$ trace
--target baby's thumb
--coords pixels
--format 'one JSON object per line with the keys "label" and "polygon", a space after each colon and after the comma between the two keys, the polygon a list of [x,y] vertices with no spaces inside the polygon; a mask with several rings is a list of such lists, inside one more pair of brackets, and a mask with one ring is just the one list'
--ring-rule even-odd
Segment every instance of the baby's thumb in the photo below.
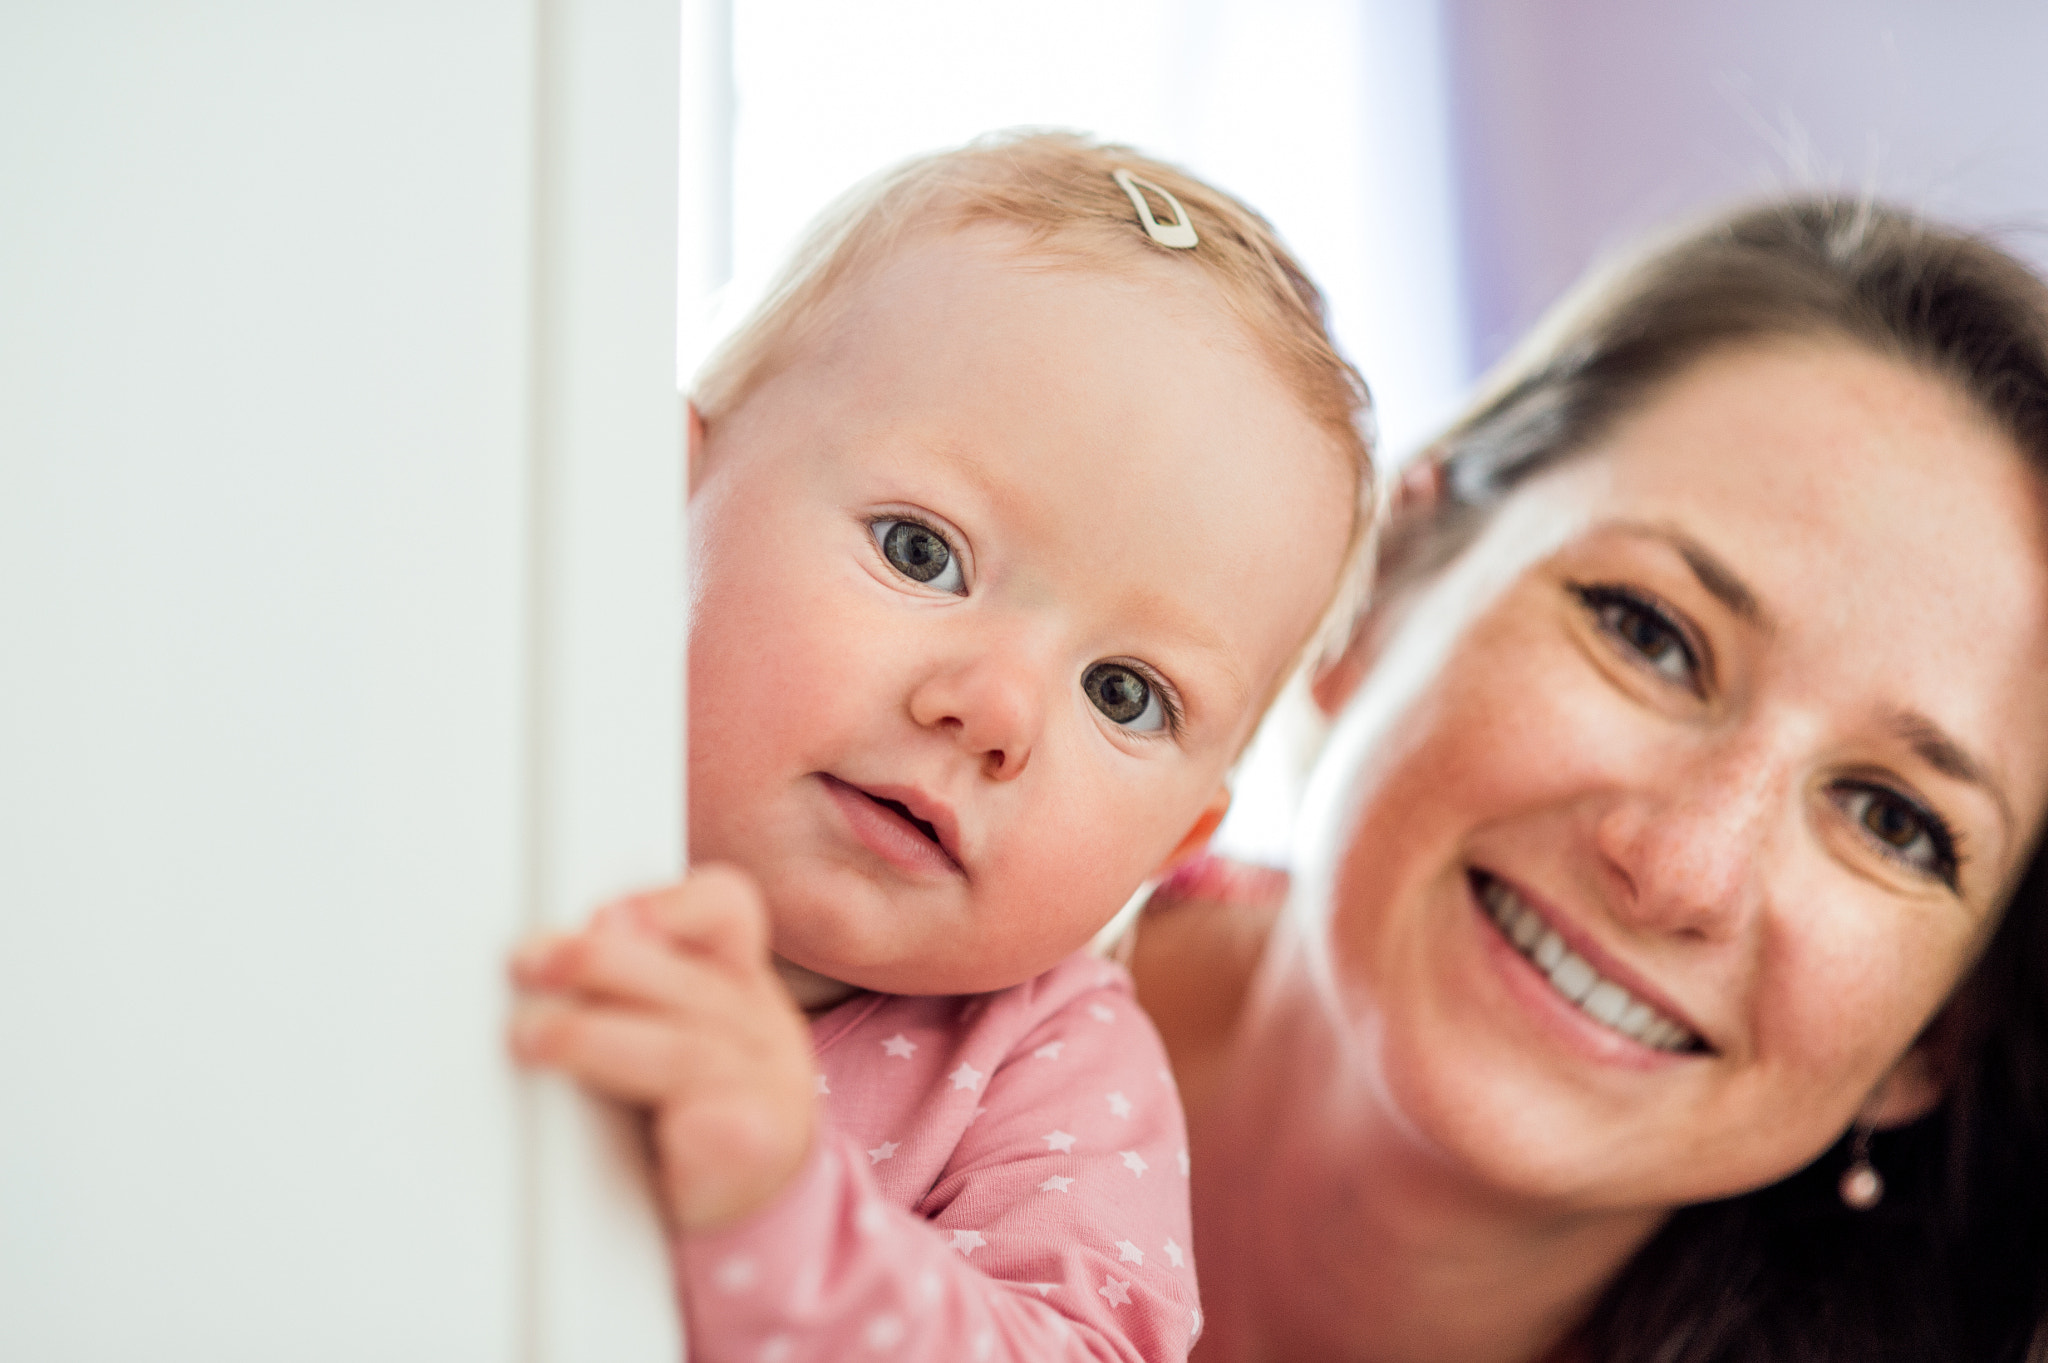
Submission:
{"label": "baby's thumb", "polygon": [[768,959],[769,927],[764,898],[752,878],[732,866],[712,864],[692,870],[683,882],[654,897],[646,909],[654,925],[667,937],[689,950],[740,972],[758,971]]}

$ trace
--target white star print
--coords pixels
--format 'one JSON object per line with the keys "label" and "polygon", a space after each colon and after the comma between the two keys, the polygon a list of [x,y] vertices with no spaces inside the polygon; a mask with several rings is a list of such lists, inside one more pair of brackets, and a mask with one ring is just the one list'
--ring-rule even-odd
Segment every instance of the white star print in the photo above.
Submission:
{"label": "white star print", "polygon": [[1150,1167],[1139,1153],[1133,1150],[1119,1152],[1124,1166],[1132,1171],[1135,1177],[1140,1177]]}
{"label": "white star print", "polygon": [[1129,1099],[1119,1091],[1113,1091],[1105,1095],[1105,1099],[1113,1116],[1120,1118],[1128,1118],[1133,1110],[1133,1106]]}
{"label": "white star print", "polygon": [[952,1232],[952,1239],[949,1248],[960,1252],[964,1256],[970,1256],[974,1249],[985,1246],[986,1240],[975,1230],[957,1229]]}
{"label": "white star print", "polygon": [[1099,1022],[1106,1023],[1114,1021],[1115,1013],[1109,1008],[1099,1003],[1089,1005],[1088,1009],[1089,1015]]}
{"label": "white star print", "polygon": [[874,1235],[883,1230],[887,1223],[887,1215],[881,1203],[872,1201],[863,1204],[856,1214],[855,1223],[858,1230],[865,1235]]}
{"label": "white star print", "polygon": [[1043,1299],[1055,1288],[1061,1285],[1057,1283],[1048,1283],[1032,1282],[1024,1285],[1034,1288]]}
{"label": "white star print", "polygon": [[1100,988],[1108,987],[1116,981],[1117,977],[1116,972],[1106,968],[1099,971],[1095,980],[1095,987]]}
{"label": "white star print", "polygon": [[1177,1161],[1180,1174],[1184,1177],[1190,1176],[1190,1157],[1187,1148],[1181,1148],[1177,1154]]}
{"label": "white star print", "polygon": [[794,1350],[794,1341],[788,1335],[776,1335],[764,1342],[757,1356],[757,1363],[785,1363]]}
{"label": "white star print", "polygon": [[899,1032],[890,1038],[884,1040],[880,1043],[886,1054],[891,1057],[909,1059],[917,1048],[917,1043],[908,1040]]}
{"label": "white star print", "polygon": [[871,1166],[892,1158],[900,1147],[900,1143],[885,1141],[879,1145],[866,1151],[871,1161]]}
{"label": "white star print", "polygon": [[1178,1268],[1184,1266],[1184,1251],[1175,1241],[1169,1238],[1163,1248],[1172,1266]]}
{"label": "white star print", "polygon": [[905,1332],[902,1321],[894,1315],[884,1314],[871,1319],[864,1333],[865,1341],[869,1348],[879,1351],[891,1349],[902,1340]]}
{"label": "white star print", "polygon": [[942,1283],[939,1273],[927,1267],[919,1276],[917,1282],[917,1290],[922,1297],[928,1300],[936,1298],[942,1290]]}
{"label": "white star print", "polygon": [[1120,1254],[1119,1262],[1133,1262],[1142,1266],[1144,1261],[1144,1252],[1132,1242],[1126,1239],[1115,1242]]}
{"label": "white star print", "polygon": [[1056,1060],[1060,1058],[1060,1054],[1064,1045],[1064,1041],[1054,1041],[1043,1045],[1035,1049],[1032,1054],[1036,1058]]}
{"label": "white star print", "polygon": [[1066,1193],[1075,1179],[1069,1176],[1052,1175],[1038,1186],[1040,1191]]}
{"label": "white star print", "polygon": [[972,1354],[977,1363],[983,1363],[993,1355],[995,1340],[993,1331],[985,1328],[975,1336],[972,1346]]}
{"label": "white star print", "polygon": [[1105,1283],[1096,1291],[1109,1301],[1112,1306],[1130,1304],[1129,1288],[1130,1280],[1119,1280],[1106,1274]]}
{"label": "white star print", "polygon": [[752,1260],[734,1255],[722,1261],[714,1272],[714,1281],[721,1290],[728,1293],[737,1293],[753,1285],[757,1276],[757,1269]]}
{"label": "white star print", "polygon": [[988,1109],[984,1106],[977,1106],[973,1111],[968,1120],[968,1125],[972,1125],[975,1120],[980,1116],[985,1114]]}
{"label": "white star print", "polygon": [[948,1077],[955,1091],[976,1089],[984,1075],[969,1064],[963,1061]]}
{"label": "white star print", "polygon": [[1040,1138],[1047,1142],[1049,1150],[1071,1154],[1076,1137],[1056,1129]]}
{"label": "white star print", "polygon": [[830,1095],[831,1091],[828,1084],[827,1078],[823,1073],[819,1073],[814,1076],[815,1080],[815,1093],[822,1096]]}

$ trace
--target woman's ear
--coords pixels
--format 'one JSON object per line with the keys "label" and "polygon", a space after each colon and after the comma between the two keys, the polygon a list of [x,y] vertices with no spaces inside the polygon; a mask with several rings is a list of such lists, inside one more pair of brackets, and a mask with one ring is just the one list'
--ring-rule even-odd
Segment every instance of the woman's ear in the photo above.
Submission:
{"label": "woman's ear", "polygon": [[1432,515],[1442,498],[1445,481],[1445,468],[1443,460],[1435,447],[1419,453],[1401,468],[1390,499],[1387,512],[1389,522],[1396,527]]}
{"label": "woman's ear", "polygon": [[1948,1088],[1950,1066],[1942,1062],[1941,1048],[1924,1037],[1910,1048],[1873,1092],[1858,1113],[1858,1121],[1879,1130],[1907,1125],[1928,1114],[1941,1102]]}
{"label": "woman's ear", "polygon": [[1981,994],[1968,978],[1869,1097],[1858,1117],[1879,1130],[1908,1124],[1931,1112],[1946,1096],[1985,1032],[1985,1020]]}

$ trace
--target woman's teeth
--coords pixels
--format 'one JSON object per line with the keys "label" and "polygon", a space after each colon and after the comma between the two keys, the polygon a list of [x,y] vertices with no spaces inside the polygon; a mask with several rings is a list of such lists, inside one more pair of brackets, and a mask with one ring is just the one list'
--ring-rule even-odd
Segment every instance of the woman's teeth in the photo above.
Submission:
{"label": "woman's teeth", "polygon": [[1647,1046],[1664,1051],[1683,1052],[1697,1049],[1697,1039],[1689,1030],[1633,996],[1620,985],[1602,978],[1588,962],[1571,951],[1555,931],[1508,887],[1490,876],[1475,876],[1480,897],[1487,912],[1516,950],[1544,973],[1557,992],[1597,1022]]}

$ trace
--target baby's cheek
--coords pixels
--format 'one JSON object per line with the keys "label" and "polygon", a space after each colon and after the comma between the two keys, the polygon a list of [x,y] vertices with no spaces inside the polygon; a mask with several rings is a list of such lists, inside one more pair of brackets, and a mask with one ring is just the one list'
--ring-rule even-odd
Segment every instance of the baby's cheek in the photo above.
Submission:
{"label": "baby's cheek", "polygon": [[1072,938],[1071,947],[1078,947],[1113,915],[1172,850],[1183,828],[1167,832],[1168,816],[1137,802],[1089,806],[1072,800],[1045,810],[1003,862],[1005,897],[1013,907],[1001,911],[1015,916],[1024,936],[1046,939]]}

